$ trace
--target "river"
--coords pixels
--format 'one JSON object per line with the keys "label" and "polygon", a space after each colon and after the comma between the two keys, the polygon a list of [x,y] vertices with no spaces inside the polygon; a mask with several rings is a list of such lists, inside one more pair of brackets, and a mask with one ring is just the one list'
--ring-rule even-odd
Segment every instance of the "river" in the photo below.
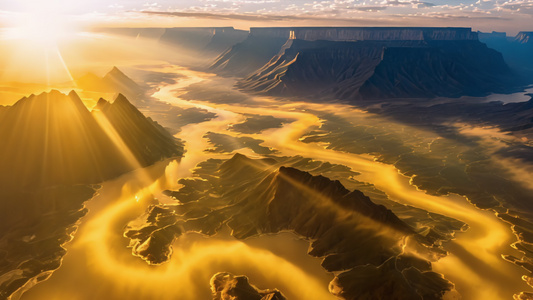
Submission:
{"label": "river", "polygon": [[[252,283],[262,288],[279,288],[291,299],[334,299],[327,291],[327,283],[334,277],[321,269],[319,260],[305,255],[309,244],[288,233],[237,242],[225,231],[210,239],[194,234],[185,235],[176,242],[171,262],[159,266],[149,266],[141,260],[132,256],[127,244],[128,240],[122,236],[124,227],[130,220],[142,214],[155,197],[162,201],[169,201],[160,191],[177,188],[177,179],[191,175],[191,171],[198,163],[210,158],[228,158],[228,155],[205,152],[211,145],[202,136],[209,132],[237,135],[227,127],[245,120],[244,114],[268,115],[296,120],[291,123],[250,136],[264,141],[263,145],[277,149],[280,155],[292,156],[297,155],[347,166],[360,173],[357,180],[373,184],[395,201],[458,219],[470,225],[468,231],[457,233],[455,240],[443,245],[450,255],[432,264],[434,269],[456,284],[457,291],[466,299],[511,299],[513,294],[529,288],[520,279],[524,272],[518,267],[502,259],[501,254],[519,254],[509,246],[516,239],[508,225],[497,218],[494,213],[476,208],[464,198],[456,195],[444,196],[431,196],[413,186],[408,177],[401,175],[394,166],[378,162],[371,155],[358,155],[326,149],[322,145],[302,143],[299,138],[311,129],[321,125],[321,120],[311,111],[334,112],[347,118],[364,118],[366,113],[349,106],[338,104],[319,104],[278,102],[274,99],[258,97],[253,98],[254,105],[245,105],[238,103],[212,103],[197,99],[193,101],[181,99],[184,89],[197,83],[219,80],[211,74],[192,71],[176,66],[165,66],[157,71],[176,74],[177,83],[162,85],[153,97],[161,101],[180,106],[198,107],[217,114],[217,118],[207,122],[185,126],[177,136],[185,142],[187,151],[182,159],[162,162],[154,166],[133,172],[103,184],[97,196],[86,204],[90,212],[84,217],[73,241],[66,245],[67,253],[60,268],[48,279],[24,294],[20,299],[210,299],[209,278],[216,272],[224,271],[248,275]],[[240,152],[246,155],[254,155],[249,149]]]}

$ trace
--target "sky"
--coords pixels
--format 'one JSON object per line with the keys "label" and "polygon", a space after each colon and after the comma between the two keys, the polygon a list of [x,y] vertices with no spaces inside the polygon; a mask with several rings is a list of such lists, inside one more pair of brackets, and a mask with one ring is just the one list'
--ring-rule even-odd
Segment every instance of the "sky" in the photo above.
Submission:
{"label": "sky", "polygon": [[261,26],[450,26],[471,27],[475,30],[488,31],[505,31],[512,35],[520,31],[533,31],[533,0],[342,0],[315,1],[299,0],[240,0],[236,1],[220,0],[155,0],[151,1],[133,0],[117,0],[113,1],[95,0],[18,0],[18,1],[0,1],[0,25],[7,27],[16,19],[29,13],[52,18],[65,18],[87,26],[162,27],[177,26],[232,26],[242,29]]}

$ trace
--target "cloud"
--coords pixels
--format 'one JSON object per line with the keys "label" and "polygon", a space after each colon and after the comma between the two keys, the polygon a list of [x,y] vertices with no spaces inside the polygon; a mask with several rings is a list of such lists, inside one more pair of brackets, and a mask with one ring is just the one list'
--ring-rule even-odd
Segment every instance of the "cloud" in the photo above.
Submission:
{"label": "cloud", "polygon": [[496,6],[496,10],[501,11],[506,11],[517,12],[525,14],[533,14],[533,1],[531,0],[513,0],[502,3]]}
{"label": "cloud", "polygon": [[428,2],[424,2],[415,0],[408,1],[396,0],[389,0],[382,2],[383,5],[390,6],[411,6],[415,8],[419,8],[432,7],[437,6],[436,4]]}
{"label": "cloud", "polygon": [[[258,22],[273,21],[333,21],[340,22],[359,23],[363,24],[370,21],[374,24],[379,24],[381,21],[370,18],[366,19],[362,18],[335,18],[332,20],[332,18],[327,16],[311,15],[302,14],[298,15],[287,15],[265,14],[237,13],[231,13],[227,14],[223,13],[199,12],[174,12],[152,11],[142,11],[142,13],[147,14],[167,16],[177,17],[222,20],[236,20]],[[379,7],[359,7],[355,10],[366,11],[376,11],[385,8]]]}
{"label": "cloud", "polygon": [[359,7],[355,7],[352,9],[359,11],[372,12],[376,12],[385,10],[388,7],[384,6],[361,6]]}

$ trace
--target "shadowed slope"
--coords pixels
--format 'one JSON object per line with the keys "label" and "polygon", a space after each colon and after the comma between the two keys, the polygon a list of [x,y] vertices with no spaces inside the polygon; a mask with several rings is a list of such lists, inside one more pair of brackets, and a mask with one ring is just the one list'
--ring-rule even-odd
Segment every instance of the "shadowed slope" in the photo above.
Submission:
{"label": "shadowed slope", "polygon": [[90,112],[75,92],[68,95],[53,91],[24,98],[12,106],[0,108],[0,207],[0,298],[5,299],[14,293],[19,295],[35,284],[45,279],[60,266],[62,257],[67,253],[62,245],[71,240],[76,229],[76,222],[86,214],[83,204],[93,196],[96,187],[89,185],[104,181],[141,167],[150,165],[163,159],[181,155],[183,151],[177,140],[167,133],[156,123],[144,117],[122,94],[111,104],[102,99],[98,110]]}
{"label": "shadowed slope", "polygon": [[[403,252],[406,240],[410,240],[420,252],[437,256],[442,254],[430,241],[418,234],[384,206],[375,204],[360,191],[349,192],[341,183],[322,176],[317,176],[289,167],[279,167],[274,159],[253,160],[237,153],[233,158],[221,164],[211,166],[211,161],[197,170],[198,178],[179,181],[185,186],[179,191],[169,193],[181,202],[176,205],[154,205],[140,218],[131,222],[125,232],[125,236],[131,239],[133,253],[151,264],[159,264],[168,260],[172,253],[173,240],[189,232],[197,232],[210,236],[214,235],[225,225],[231,228],[234,238],[241,239],[286,231],[290,231],[309,240],[311,244],[309,255],[323,258],[322,266],[325,270],[339,274],[329,287],[332,293],[344,299],[360,299],[364,297],[376,299],[390,291],[393,299],[440,299],[445,292],[452,289],[453,285],[437,274],[431,272],[431,263]],[[367,275],[368,269],[376,270]]]}
{"label": "shadowed slope", "polygon": [[57,91],[36,95],[22,99],[11,107],[6,108],[0,120],[0,140],[4,141],[0,149],[0,181],[2,185],[13,186],[66,184],[95,183],[111,178],[140,166],[146,166],[164,158],[180,155],[182,152],[175,139],[154,122],[146,118],[120,94],[115,105],[101,105],[107,118],[131,150],[135,153],[140,165],[133,165],[124,156],[123,149],[118,149],[111,137],[107,131],[111,128],[102,128],[74,91],[67,96]]}

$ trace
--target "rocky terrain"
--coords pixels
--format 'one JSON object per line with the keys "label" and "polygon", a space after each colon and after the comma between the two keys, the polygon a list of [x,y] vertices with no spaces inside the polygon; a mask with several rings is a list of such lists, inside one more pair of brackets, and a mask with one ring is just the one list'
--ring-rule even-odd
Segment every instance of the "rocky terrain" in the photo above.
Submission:
{"label": "rocky terrain", "polygon": [[[256,71],[251,70],[253,65],[247,63],[248,76],[236,85],[240,88],[249,92],[269,95],[290,97],[299,96],[308,99],[338,99],[350,101],[365,99],[422,98],[473,96],[482,96],[493,92],[506,93],[523,84],[524,80],[512,72],[505,63],[501,54],[478,41],[477,34],[466,28],[393,28],[333,28],[329,29],[313,28],[301,28],[283,29],[259,29],[257,35],[269,40],[283,37],[287,38],[286,42],[270,60]],[[213,66],[215,72],[223,60],[227,66],[233,62],[230,58],[222,55]],[[257,62],[263,62],[266,55],[257,52]],[[236,71],[234,75],[241,76],[246,72]],[[252,28],[251,37],[256,32]],[[228,71],[229,67],[221,73]]]}
{"label": "rocky terrain", "polygon": [[237,276],[227,273],[216,273],[211,280],[211,287],[213,294],[213,300],[224,300],[228,299],[241,300],[287,300],[278,290],[260,290],[250,284],[246,276]]}
{"label": "rocky terrain", "polygon": [[13,293],[22,291],[45,279],[60,266],[62,257],[67,253],[61,246],[71,240],[78,220],[86,214],[83,203],[91,198],[97,189],[96,184],[141,167],[147,166],[167,158],[180,156],[184,149],[179,142],[154,121],[144,116],[121,94],[112,102],[101,99],[96,108],[90,111],[74,91],[67,95],[53,89],[48,93],[26,97],[9,107],[2,107],[0,117],[0,137],[4,142],[0,147],[0,216],[2,220],[0,240],[0,298],[5,299]]}
{"label": "rocky terrain", "polygon": [[527,31],[520,31],[515,38],[515,42],[523,44],[529,44],[527,45],[533,44],[533,32]]}
{"label": "rocky terrain", "polygon": [[[241,239],[286,231],[290,231],[310,241],[309,255],[323,258],[322,265],[324,269],[337,275],[330,285],[330,292],[343,299],[379,298],[385,295],[393,295],[393,299],[439,299],[448,291],[453,290],[453,285],[436,273],[431,272],[431,263],[415,256],[414,252],[424,255],[439,256],[444,254],[430,236],[418,234],[415,229],[401,220],[391,211],[382,205],[378,205],[358,190],[348,191],[340,182],[281,165],[283,163],[270,158],[254,160],[237,153],[232,159],[220,162],[212,160],[200,165],[196,171],[197,177],[180,181],[184,186],[181,190],[167,193],[178,201],[176,205],[152,205],[144,215],[135,220],[126,228],[125,236],[131,239],[132,252],[151,264],[162,264],[172,256],[172,243],[182,235],[192,232],[198,232],[212,237],[224,226],[231,227],[234,238]],[[403,250],[408,239],[409,247],[413,253]],[[242,283],[242,279],[233,283]]]}

